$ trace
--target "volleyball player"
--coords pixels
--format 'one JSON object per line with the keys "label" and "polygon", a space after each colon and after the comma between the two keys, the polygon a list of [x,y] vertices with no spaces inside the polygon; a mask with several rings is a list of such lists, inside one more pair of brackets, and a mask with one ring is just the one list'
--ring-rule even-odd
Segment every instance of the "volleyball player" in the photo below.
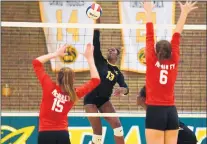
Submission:
{"label": "volleyball player", "polygon": [[[197,139],[195,135],[185,124],[180,121],[179,122],[179,130],[177,144],[195,144],[197,143]],[[140,92],[137,98],[137,104],[141,106],[146,110],[147,108],[147,106],[145,102],[146,98],[146,87],[144,86],[140,91]]]}
{"label": "volleyball player", "polygon": [[43,64],[51,59],[58,57],[63,57],[67,46],[60,47],[56,52],[47,54],[39,57],[33,60],[33,66],[37,77],[41,84],[42,88],[42,100],[40,108],[39,125],[38,144],[70,144],[68,129],[68,124],[67,115],[71,108],[77,101],[79,99],[91,91],[100,84],[100,79],[99,75],[95,66],[93,55],[93,46],[90,44],[88,44],[84,54],[83,54],[87,60],[89,65],[91,75],[91,79],[85,84],[79,87],[75,88],[73,87],[75,77],[74,73],[72,69],[67,67],[61,68],[57,75],[57,83],[53,82],[49,76],[45,71],[43,67]]}
{"label": "volleyball player", "polygon": [[[107,59],[104,58],[101,52],[100,45],[100,34],[99,30],[94,30],[93,45],[94,43],[94,54],[95,64],[98,70],[99,74],[101,78],[101,84],[94,90],[85,97],[84,100],[85,109],[87,113],[116,113],[115,109],[110,101],[110,98],[112,94],[113,88],[116,83],[118,83],[120,87],[115,90],[113,94],[115,96],[128,94],[128,88],[123,75],[117,66],[115,65],[118,59],[120,52],[117,48],[111,48],[108,50],[108,54]],[[110,124],[113,129],[114,133],[115,142],[118,144],[124,144],[124,139],[123,135],[124,135],[122,126],[118,117],[104,117],[106,121]],[[102,126],[100,117],[88,117],[88,119],[93,129],[94,134],[92,138],[92,144],[101,144],[102,140]],[[100,20],[99,18],[98,23]]]}
{"label": "volleyball player", "polygon": [[151,2],[144,2],[144,6],[146,17],[146,53],[145,51],[146,57],[146,67],[147,65],[146,74],[146,103],[148,106],[146,114],[146,129],[145,131],[147,144],[176,144],[177,142],[178,130],[179,126],[177,110],[174,104],[174,85],[176,80],[178,68],[179,57],[180,53],[179,54],[180,35],[182,31],[187,17],[189,13],[198,7],[194,7],[196,3],[192,3],[191,1],[187,1],[184,5],[180,3],[181,10],[181,14],[175,29],[175,33],[173,34],[171,43],[165,40],[160,40],[162,41],[157,42],[154,50],[154,32],[152,20],[152,10],[154,6]]}

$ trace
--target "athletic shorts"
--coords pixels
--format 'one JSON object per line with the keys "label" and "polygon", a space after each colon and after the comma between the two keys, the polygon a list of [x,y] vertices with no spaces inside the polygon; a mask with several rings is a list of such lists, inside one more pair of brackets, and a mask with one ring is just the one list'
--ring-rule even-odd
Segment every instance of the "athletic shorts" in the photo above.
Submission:
{"label": "athletic shorts", "polygon": [[68,131],[63,130],[61,131],[42,131],[38,133],[38,144],[71,144],[70,142],[69,135]]}
{"label": "athletic shorts", "polygon": [[145,124],[147,129],[152,129],[165,131],[166,130],[178,130],[179,128],[179,123],[177,111],[175,106],[152,106],[148,105],[147,110],[146,116],[146,120]]}
{"label": "athletic shorts", "polygon": [[184,123],[180,122],[179,127],[178,141],[177,144],[197,144],[197,139],[195,133],[188,128]]}
{"label": "athletic shorts", "polygon": [[89,96],[85,96],[84,99],[84,105],[91,104],[93,104],[97,106],[97,108],[99,108],[105,103],[108,101],[109,101],[110,98],[108,97],[103,97],[91,96],[87,95]]}

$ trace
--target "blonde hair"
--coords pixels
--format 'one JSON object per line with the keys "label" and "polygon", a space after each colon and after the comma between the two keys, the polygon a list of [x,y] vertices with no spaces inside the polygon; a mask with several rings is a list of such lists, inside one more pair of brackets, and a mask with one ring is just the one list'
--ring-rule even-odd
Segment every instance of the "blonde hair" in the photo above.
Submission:
{"label": "blonde hair", "polygon": [[60,72],[59,70],[57,79],[58,83],[64,92],[66,92],[69,96],[71,101],[76,102],[77,100],[77,95],[73,85],[74,84],[73,80],[74,82],[74,75],[75,75],[73,70],[70,68],[65,68],[67,67],[60,69]]}

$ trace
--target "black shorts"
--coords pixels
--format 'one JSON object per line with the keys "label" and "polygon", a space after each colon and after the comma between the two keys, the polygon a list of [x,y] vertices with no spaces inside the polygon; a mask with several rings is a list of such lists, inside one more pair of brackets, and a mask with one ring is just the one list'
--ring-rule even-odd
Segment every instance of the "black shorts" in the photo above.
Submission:
{"label": "black shorts", "polygon": [[180,122],[179,127],[178,141],[177,144],[195,144],[197,143],[197,139],[196,136],[193,131],[190,130],[184,123]]}
{"label": "black shorts", "polygon": [[166,130],[175,130],[179,129],[179,123],[177,111],[175,106],[152,106],[148,105],[147,109],[146,118],[146,122],[145,124],[147,129],[153,129],[165,131]]}
{"label": "black shorts", "polygon": [[63,130],[61,131],[42,131],[38,133],[38,144],[71,144],[70,142],[69,135],[68,131]]}
{"label": "black shorts", "polygon": [[84,97],[84,105],[91,104],[93,104],[97,106],[97,108],[99,108],[105,103],[111,99],[108,97],[100,97],[88,95]]}

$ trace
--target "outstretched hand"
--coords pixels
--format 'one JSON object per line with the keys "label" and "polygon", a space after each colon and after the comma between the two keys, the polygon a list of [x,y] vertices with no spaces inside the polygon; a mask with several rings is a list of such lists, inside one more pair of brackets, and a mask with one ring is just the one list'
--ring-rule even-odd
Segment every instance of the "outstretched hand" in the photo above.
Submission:
{"label": "outstretched hand", "polygon": [[55,51],[56,56],[61,56],[62,58],[65,54],[66,50],[68,46],[67,44],[64,45],[59,47],[56,52]]}
{"label": "outstretched hand", "polygon": [[152,22],[152,11],[155,6],[153,2],[150,1],[152,0],[145,0],[143,4],[144,10],[145,10],[146,18],[146,23],[151,22]]}
{"label": "outstretched hand", "polygon": [[152,4],[154,3],[149,0],[145,0],[144,4],[143,5],[144,8],[146,13],[151,13],[153,9],[155,6],[156,5]]}
{"label": "outstretched hand", "polygon": [[90,43],[89,42],[86,46],[86,49],[84,53],[80,53],[82,54],[83,54],[83,55],[86,59],[93,58],[93,56],[94,46]]}
{"label": "outstretched hand", "polygon": [[188,14],[195,9],[199,8],[197,7],[195,7],[195,6],[197,2],[194,2],[187,0],[185,4],[183,4],[180,2],[179,2],[181,10],[181,14],[182,13]]}

